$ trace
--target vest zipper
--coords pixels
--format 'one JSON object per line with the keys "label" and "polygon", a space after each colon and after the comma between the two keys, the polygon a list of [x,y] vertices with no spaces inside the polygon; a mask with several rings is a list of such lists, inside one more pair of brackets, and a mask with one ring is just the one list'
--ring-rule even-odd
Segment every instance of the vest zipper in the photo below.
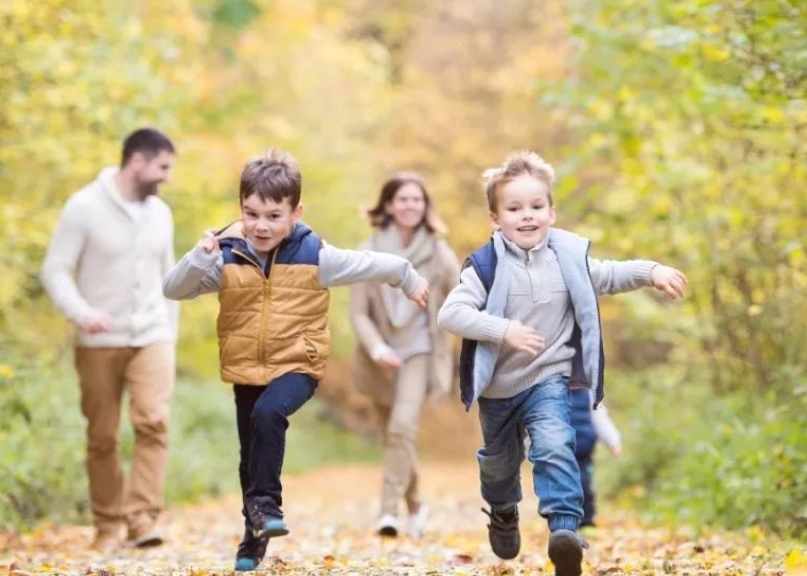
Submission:
{"label": "vest zipper", "polygon": [[[272,253],[271,261],[269,271],[269,276],[264,279],[264,301],[262,306],[258,337],[258,356],[260,369],[266,374],[266,369],[265,346],[264,335],[268,318],[268,306],[271,295],[271,279],[274,271],[276,258],[278,250],[276,248]],[[250,255],[233,248],[232,252],[243,258],[260,270],[261,276],[263,276],[264,272],[259,263],[254,260]]]}
{"label": "vest zipper", "polygon": [[271,281],[275,266],[276,256],[278,251],[276,248],[272,254],[271,262],[269,270],[269,275],[264,282],[264,301],[262,307],[258,338],[259,354],[259,361],[261,370],[266,373],[265,341],[264,340],[266,325],[268,321],[269,304],[271,296]]}

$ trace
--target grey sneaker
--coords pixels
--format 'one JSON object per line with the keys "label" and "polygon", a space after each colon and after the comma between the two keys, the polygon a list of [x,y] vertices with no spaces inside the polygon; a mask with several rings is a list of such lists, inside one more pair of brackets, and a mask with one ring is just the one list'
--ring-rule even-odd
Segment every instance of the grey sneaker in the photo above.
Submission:
{"label": "grey sneaker", "polygon": [[548,555],[555,567],[555,576],[580,576],[582,571],[581,567],[583,554],[584,543],[576,533],[570,530],[564,529],[559,529],[552,532],[550,535],[548,547]]}
{"label": "grey sneaker", "polygon": [[487,525],[489,534],[489,540],[492,550],[499,558],[507,560],[515,558],[519,554],[521,541],[520,538],[518,509],[515,507],[509,510],[481,509],[490,519],[490,523]]}

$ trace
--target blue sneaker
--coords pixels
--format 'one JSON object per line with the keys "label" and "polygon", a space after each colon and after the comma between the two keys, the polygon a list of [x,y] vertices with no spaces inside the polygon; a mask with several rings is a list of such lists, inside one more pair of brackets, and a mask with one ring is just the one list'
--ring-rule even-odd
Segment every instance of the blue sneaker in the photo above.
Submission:
{"label": "blue sneaker", "polygon": [[263,559],[266,552],[269,540],[269,536],[261,537],[254,537],[251,525],[247,524],[242,540],[239,544],[234,569],[236,571],[254,571]]}
{"label": "blue sneaker", "polygon": [[282,519],[269,517],[261,523],[259,528],[253,528],[252,533],[255,538],[271,537],[277,537],[287,535],[289,531],[288,527]]}

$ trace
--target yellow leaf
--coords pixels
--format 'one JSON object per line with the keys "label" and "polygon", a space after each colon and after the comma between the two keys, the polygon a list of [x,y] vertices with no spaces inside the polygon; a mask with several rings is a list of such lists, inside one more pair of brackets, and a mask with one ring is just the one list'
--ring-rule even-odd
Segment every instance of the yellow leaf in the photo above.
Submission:
{"label": "yellow leaf", "polygon": [[795,548],[789,552],[785,559],[785,568],[787,574],[800,575],[807,575],[807,556],[802,553],[799,549]]}

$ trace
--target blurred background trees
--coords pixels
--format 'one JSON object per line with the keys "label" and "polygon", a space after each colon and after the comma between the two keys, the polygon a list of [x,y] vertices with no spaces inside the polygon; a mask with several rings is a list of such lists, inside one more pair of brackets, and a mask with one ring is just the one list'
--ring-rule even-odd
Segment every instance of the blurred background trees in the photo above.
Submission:
{"label": "blurred background trees", "polygon": [[[685,302],[675,305],[648,291],[602,300],[609,362],[608,403],[626,435],[626,457],[602,470],[605,484],[653,512],[689,522],[721,522],[731,526],[762,524],[781,531],[802,531],[807,519],[807,464],[805,355],[807,203],[807,9],[796,0],[639,2],[624,0],[424,2],[420,0],[197,0],[116,2],[77,0],[7,0],[0,5],[0,305],[0,469],[1,490],[20,503],[6,524],[43,515],[24,506],[37,462],[41,473],[53,459],[36,460],[30,439],[47,425],[67,430],[61,465],[51,476],[82,479],[80,446],[82,427],[71,393],[69,328],[45,298],[36,275],[63,200],[118,158],[121,138],[138,125],[153,125],[169,133],[179,148],[176,174],[163,196],[174,209],[178,255],[190,248],[202,230],[237,218],[237,177],[247,157],[270,145],[290,150],[303,165],[305,219],[336,245],[352,246],[368,233],[362,210],[371,204],[383,179],[399,168],[422,172],[451,230],[449,240],[461,256],[486,240],[489,230],[479,174],[517,148],[535,148],[559,169],[558,224],[593,238],[596,258],[649,257],[683,268],[691,280]],[[181,430],[217,430],[232,435],[227,390],[199,383],[218,380],[213,297],[184,304],[179,366],[188,387],[206,386],[197,422],[186,402],[176,402]],[[329,374],[329,413],[339,415],[351,387],[345,358],[353,343],[345,312],[346,291],[333,290],[332,326],[336,355]],[[225,488],[187,479],[184,497]],[[80,489],[69,504],[81,514]],[[456,420],[473,431],[473,417]]]}

